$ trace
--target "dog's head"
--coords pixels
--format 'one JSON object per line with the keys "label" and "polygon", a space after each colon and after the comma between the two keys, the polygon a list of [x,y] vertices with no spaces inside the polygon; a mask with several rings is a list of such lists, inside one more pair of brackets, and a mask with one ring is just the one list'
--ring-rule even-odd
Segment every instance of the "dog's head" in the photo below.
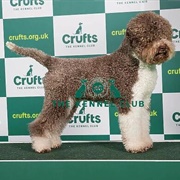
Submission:
{"label": "dog's head", "polygon": [[147,12],[145,13],[139,14],[139,15],[130,21],[127,27],[126,34],[126,38],[129,45],[132,51],[132,55],[145,62],[149,64],[160,64],[169,59],[171,59],[174,53],[174,45],[172,42],[172,31],[170,23],[165,19],[163,17],[152,12]]}

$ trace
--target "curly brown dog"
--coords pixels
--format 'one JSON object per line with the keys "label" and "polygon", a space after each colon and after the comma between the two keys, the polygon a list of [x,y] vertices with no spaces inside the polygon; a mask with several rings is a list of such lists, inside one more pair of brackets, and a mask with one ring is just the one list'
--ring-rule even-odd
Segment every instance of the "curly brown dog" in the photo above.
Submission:
{"label": "curly brown dog", "polygon": [[[52,148],[56,148],[61,145],[61,141],[59,137],[68,122],[72,117],[77,108],[75,104],[78,99],[75,95],[83,80],[86,84],[94,78],[100,77],[115,84],[116,90],[118,89],[121,94],[118,98],[113,98],[110,92],[106,93],[104,97],[98,96],[93,97],[86,93],[79,100],[106,101],[111,102],[117,106],[119,113],[119,120],[123,143],[127,151],[134,153],[147,151],[150,148],[152,148],[153,144],[149,134],[150,116],[149,110],[151,94],[155,87],[157,78],[156,65],[164,62],[172,57],[174,53],[174,46],[172,43],[172,32],[170,23],[161,16],[151,12],[145,12],[132,19],[127,26],[126,35],[119,49],[112,53],[112,54],[94,58],[78,59],[74,58],[70,59],[52,57],[39,50],[32,48],[25,48],[19,47],[10,42],[6,43],[7,47],[16,53],[33,58],[48,69],[43,81],[45,90],[45,95],[43,108],[39,116],[29,125],[31,138],[32,138],[32,148],[37,152],[41,153],[51,151]],[[118,105],[121,100],[126,100],[129,104],[133,101],[140,100],[144,102],[144,107],[134,107],[130,106],[124,107]],[[52,100],[69,101],[70,108],[62,107],[54,107],[52,104]]]}

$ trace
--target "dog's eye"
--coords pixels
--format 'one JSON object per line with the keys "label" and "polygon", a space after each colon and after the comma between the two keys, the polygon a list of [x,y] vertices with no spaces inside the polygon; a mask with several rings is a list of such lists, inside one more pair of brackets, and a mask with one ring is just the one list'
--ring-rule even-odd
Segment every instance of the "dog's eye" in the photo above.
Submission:
{"label": "dog's eye", "polygon": [[140,39],[138,38],[133,38],[131,44],[132,46],[136,46],[140,41]]}

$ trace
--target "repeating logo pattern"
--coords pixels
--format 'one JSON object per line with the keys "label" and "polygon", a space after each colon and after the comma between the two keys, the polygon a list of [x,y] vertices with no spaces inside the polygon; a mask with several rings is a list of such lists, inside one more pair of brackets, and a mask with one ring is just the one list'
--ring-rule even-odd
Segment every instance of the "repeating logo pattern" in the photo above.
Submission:
{"label": "repeating logo pattern", "polygon": [[[124,38],[126,33],[126,28],[127,24],[130,20],[132,18],[138,14],[140,12],[131,12],[127,13],[116,13],[106,14],[106,27],[107,45],[107,51],[108,53],[112,53],[114,51],[118,49]],[[117,19],[118,21],[118,22],[116,21]]]}
{"label": "repeating logo pattern", "polygon": [[[47,69],[32,59],[27,57],[21,57],[7,49],[4,42],[11,41],[21,46],[41,49],[44,52],[53,56],[70,57],[93,57],[111,53],[119,48],[126,34],[126,27],[131,18],[144,11],[153,11],[168,19],[172,25],[173,34],[172,38],[175,45],[176,53],[173,59],[157,67],[158,77],[157,84],[153,92],[150,113],[151,128],[150,132],[154,141],[175,140],[180,140],[180,111],[179,107],[180,89],[180,23],[178,19],[180,12],[180,5],[179,0],[106,0],[91,1],[87,0],[71,1],[43,0],[0,0],[0,109],[0,141],[19,142],[29,142],[30,140],[28,129],[28,123],[32,122],[39,114],[43,105],[44,95],[44,90],[42,82]],[[62,139],[67,141],[100,140],[121,140],[121,133],[119,128],[117,107],[113,106],[107,107],[104,103],[99,106],[96,102],[94,107],[90,107],[89,103],[84,101],[79,104],[76,112],[68,124],[63,133]],[[86,79],[82,80],[81,85],[78,90],[77,95],[82,95],[83,88],[92,96],[103,96],[110,92],[110,83],[98,77],[87,82]],[[111,85],[114,85],[112,80]]]}
{"label": "repeating logo pattern", "polygon": [[173,11],[169,10],[165,10],[161,11],[161,13],[160,14],[171,22],[173,33],[173,34],[172,38],[176,48],[176,51],[180,51],[180,22],[176,20],[175,16],[176,17],[178,17],[180,13],[180,9],[174,9]]}
{"label": "repeating logo pattern", "polygon": [[109,133],[109,109],[106,107],[98,107],[98,114],[96,109],[91,107],[84,107],[83,102],[82,102],[76,112],[73,118],[69,121],[68,125],[64,131],[63,130],[63,135],[73,135],[71,134],[78,135],[82,135],[80,134],[89,135],[108,135]]}
{"label": "repeating logo pattern", "polygon": [[174,92],[178,92],[176,93],[180,92],[179,80],[180,76],[180,61],[179,63],[180,56],[180,52],[176,52],[176,54],[174,58],[168,62],[167,62],[162,65],[163,81],[163,92],[170,92],[168,93]]}
{"label": "repeating logo pattern", "polygon": [[[4,31],[4,37],[5,41],[10,41],[15,43],[19,45],[20,46],[37,48],[42,50],[51,55],[54,55],[54,49],[53,28],[53,22],[52,18],[48,17],[45,17],[41,18],[37,17],[37,18],[9,19],[4,19],[3,21],[4,25],[4,29],[6,29],[6,31]],[[5,57],[18,57],[20,56],[12,52],[7,48],[5,48]]]}
{"label": "repeating logo pattern", "polygon": [[[11,98],[9,97],[7,98],[8,112],[8,131],[10,136],[14,136],[20,135],[20,136],[29,134],[28,129],[28,124],[33,120],[38,117],[39,113],[40,113],[43,102],[43,97],[31,97],[21,98],[15,97]],[[15,127],[17,128],[14,128]]]}
{"label": "repeating logo pattern", "polygon": [[30,58],[24,58],[20,57],[22,58],[9,58],[5,59],[6,75],[6,84],[7,84],[6,88],[7,96],[10,97],[14,97],[39,96],[44,96],[44,89],[42,81],[46,71],[48,71],[46,69],[34,60]]}
{"label": "repeating logo pattern", "polygon": [[2,0],[3,10],[3,18],[6,19],[18,18],[35,17],[43,17],[52,16],[53,12],[52,4],[52,0],[47,0],[49,1],[43,0]]}
{"label": "repeating logo pattern", "polygon": [[[93,15],[84,15],[64,16],[60,16],[54,17],[54,36],[58,38],[54,38],[55,46],[55,55],[58,56],[84,55],[102,54],[106,54],[106,50],[105,25],[105,16],[106,15],[102,14]],[[100,27],[95,25],[100,24],[102,25]]]}
{"label": "repeating logo pattern", "polygon": [[180,96],[179,94],[174,94],[171,93],[167,94],[163,94],[163,99],[164,119],[164,132],[165,134],[173,137],[173,135],[178,135],[180,131],[180,111],[179,106],[180,108],[180,104],[179,100]]}

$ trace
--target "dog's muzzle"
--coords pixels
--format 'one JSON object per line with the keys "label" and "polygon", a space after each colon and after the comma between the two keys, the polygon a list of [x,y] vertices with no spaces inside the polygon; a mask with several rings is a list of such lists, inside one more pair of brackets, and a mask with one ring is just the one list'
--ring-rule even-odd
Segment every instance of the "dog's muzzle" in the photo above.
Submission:
{"label": "dog's muzzle", "polygon": [[168,58],[169,53],[168,53],[170,49],[169,48],[166,44],[162,44],[164,45],[159,46],[157,50],[157,53],[155,54],[155,58],[158,58],[160,56],[167,58]]}
{"label": "dog's muzzle", "polygon": [[175,47],[173,43],[165,39],[162,39],[162,40],[154,42],[151,47],[149,47],[143,50],[142,55],[143,60],[149,64],[160,64],[172,58],[174,54]]}

